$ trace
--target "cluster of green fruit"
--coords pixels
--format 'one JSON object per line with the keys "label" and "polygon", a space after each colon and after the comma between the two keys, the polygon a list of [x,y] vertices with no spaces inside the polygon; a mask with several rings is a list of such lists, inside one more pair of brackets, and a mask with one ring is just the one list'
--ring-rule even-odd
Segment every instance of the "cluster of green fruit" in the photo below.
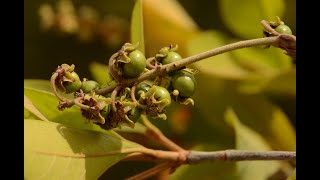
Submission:
{"label": "cluster of green fruit", "polygon": [[[125,43],[119,51],[112,55],[109,61],[109,72],[117,84],[116,88],[110,93],[97,95],[96,91],[102,88],[100,84],[95,81],[84,79],[81,81],[78,75],[74,70],[74,65],[63,64],[57,68],[52,84],[54,90],[67,94],[74,93],[74,99],[68,101],[63,98],[58,97],[60,101],[58,106],[60,110],[76,105],[80,107],[83,116],[105,129],[111,129],[125,125],[133,128],[135,124],[143,113],[154,118],[166,119],[165,108],[169,106],[174,101],[184,104],[194,104],[191,96],[195,93],[196,82],[193,70],[185,67],[169,73],[137,83],[127,86],[123,85],[126,80],[139,77],[144,73],[167,64],[173,63],[183,58],[177,53],[177,47],[170,46],[162,48],[155,57],[147,59],[142,52],[137,49],[137,45]],[[54,93],[58,96],[60,94]]]}

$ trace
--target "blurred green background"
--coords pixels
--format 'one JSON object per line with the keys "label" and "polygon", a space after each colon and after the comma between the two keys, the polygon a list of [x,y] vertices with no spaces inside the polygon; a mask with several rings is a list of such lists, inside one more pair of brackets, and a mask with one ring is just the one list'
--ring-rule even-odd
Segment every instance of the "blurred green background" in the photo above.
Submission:
{"label": "blurred green background", "polygon": [[[45,3],[48,3],[54,6],[59,1],[53,0],[49,1],[41,0],[30,0],[24,4],[24,78],[38,78],[49,79],[52,71],[61,63],[72,63],[76,64],[81,76],[89,77],[91,73],[87,70],[88,64],[92,61],[96,61],[105,63],[109,58],[122,44],[115,47],[106,44],[97,39],[90,42],[82,42],[72,35],[68,35],[62,36],[55,33],[49,33],[40,29],[40,18],[38,12],[41,5]],[[190,15],[200,28],[206,30],[211,29],[220,30],[233,37],[235,35],[224,25],[219,12],[218,0],[179,0],[180,3]],[[134,2],[133,0],[119,0],[115,1],[111,0],[78,0],[73,2],[76,8],[82,5],[91,6],[98,11],[100,16],[109,15],[114,15],[129,23]],[[296,13],[295,15],[296,1],[288,0],[286,2],[287,9],[283,17],[295,34],[295,29]],[[125,27],[129,29],[129,26]]]}
{"label": "blurred green background", "polygon": [[[229,148],[239,148],[238,143],[240,138],[236,135],[239,127],[226,122],[226,111],[231,107],[241,122],[256,133],[262,136],[270,149],[277,150],[295,150],[296,94],[296,78],[295,65],[290,58],[285,55],[283,51],[275,48],[264,49],[259,47],[235,51],[214,57],[194,64],[190,67],[200,71],[196,76],[198,84],[194,99],[195,103],[194,107],[173,104],[168,110],[168,121],[153,121],[167,136],[184,147],[202,150],[217,150]],[[82,77],[97,79],[102,64],[107,64],[109,57],[125,43],[130,41],[130,23],[134,0],[84,0],[72,1],[71,8],[60,8],[61,16],[54,21],[52,26],[46,29],[42,27],[44,17],[51,18],[49,11],[44,11],[39,15],[39,9],[51,7],[57,12],[59,5],[62,1],[39,1],[31,0],[25,3],[24,12],[24,79],[44,79],[49,80],[52,73],[58,65],[64,63],[76,65],[76,72]],[[245,0],[241,1],[233,0],[184,0],[174,1],[166,0],[154,1],[146,0],[143,6],[145,42],[147,57],[153,56],[160,48],[171,43],[179,45],[179,52],[185,57],[236,41],[245,39],[262,37],[261,19],[273,20],[276,15],[281,17],[284,22],[291,27],[293,34],[296,34],[296,1],[292,0]],[[225,175],[221,172],[233,172],[234,166],[213,163],[202,165],[192,169],[184,168],[175,173],[174,179],[192,179],[193,175],[209,179],[214,175],[223,179],[234,179],[233,174]],[[101,178],[112,177],[122,179],[153,165],[149,163],[133,164],[129,162],[121,162],[107,171]],[[74,15],[80,19],[79,29],[67,31],[61,22],[63,18],[70,18],[70,14]],[[246,141],[247,147],[256,147],[258,139],[249,137]],[[137,139],[136,135],[126,134],[128,139]],[[126,168],[130,168],[132,172],[118,173]],[[92,62],[102,63],[93,67]],[[155,144],[145,143],[148,147]],[[94,13],[98,18],[93,18]],[[289,167],[295,167],[294,163]]]}

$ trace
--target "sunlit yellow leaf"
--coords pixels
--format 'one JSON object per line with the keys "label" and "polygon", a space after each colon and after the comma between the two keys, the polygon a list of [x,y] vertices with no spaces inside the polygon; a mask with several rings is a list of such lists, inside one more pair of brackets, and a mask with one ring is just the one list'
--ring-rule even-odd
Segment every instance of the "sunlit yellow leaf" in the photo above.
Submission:
{"label": "sunlit yellow leaf", "polygon": [[182,56],[186,56],[185,49],[185,45],[188,39],[192,37],[197,31],[198,33],[198,28],[196,24],[180,4],[177,0],[143,0],[143,12],[144,22],[145,44],[147,56],[154,56],[161,48],[170,44],[179,44],[179,52]]}
{"label": "sunlit yellow leaf", "polygon": [[47,121],[49,120],[34,106],[27,96],[24,95],[24,107],[29,111],[35,115],[42,120]]}
{"label": "sunlit yellow leaf", "polygon": [[126,156],[126,154],[122,151],[130,148],[142,147],[135,143],[122,139],[102,133],[86,130],[70,128],[57,123],[32,120],[24,120],[24,177],[27,179],[79,179],[98,179],[103,172]]}

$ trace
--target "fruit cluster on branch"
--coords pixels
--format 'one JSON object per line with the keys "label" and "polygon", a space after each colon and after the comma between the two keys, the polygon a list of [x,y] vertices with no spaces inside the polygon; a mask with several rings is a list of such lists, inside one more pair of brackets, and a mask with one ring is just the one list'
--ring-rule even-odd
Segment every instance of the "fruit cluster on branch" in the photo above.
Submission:
{"label": "fruit cluster on branch", "polygon": [[[136,78],[150,71],[159,69],[164,65],[172,63],[183,59],[177,52],[178,47],[170,45],[159,50],[159,53],[153,57],[146,59],[145,55],[137,49],[139,44],[125,43],[120,50],[110,57],[108,66],[109,72],[113,79],[113,82],[106,82],[106,84],[112,83],[116,83],[116,87],[112,92],[104,94],[99,94],[99,89],[105,88],[105,85],[101,85],[95,81],[84,78],[81,80],[76,72],[74,65],[63,64],[56,69],[51,78],[51,84],[54,92],[60,101],[58,107],[61,111],[74,105],[78,106],[83,116],[90,121],[97,124],[104,129],[112,129],[124,125],[133,128],[135,123],[140,118],[141,114],[145,114],[153,118],[167,119],[165,112],[166,107],[170,106],[173,101],[186,105],[190,104],[194,105],[194,100],[190,97],[195,93],[196,81],[194,75],[196,72],[192,69],[184,67],[168,73],[159,73],[159,75],[129,86],[123,82]],[[70,94],[73,93],[73,99],[68,99],[62,94]]]}
{"label": "fruit cluster on branch", "polygon": [[[106,86],[85,78],[81,81],[78,75],[74,70],[74,65],[63,64],[56,69],[51,78],[51,83],[54,93],[60,101],[58,107],[61,111],[74,105],[79,106],[83,116],[90,121],[99,125],[104,129],[111,129],[125,125],[133,128],[135,124],[143,113],[153,118],[168,119],[164,111],[174,101],[186,105],[190,104],[195,105],[192,97],[196,88],[195,70],[186,67],[187,64],[193,63],[202,59],[237,49],[253,46],[264,45],[278,47],[282,49],[295,60],[296,48],[296,37],[292,35],[291,29],[278,18],[275,22],[262,20],[264,38],[255,39],[238,42],[220,47],[192,56],[183,59],[177,52],[178,46],[171,45],[161,48],[157,54],[153,57],[146,59],[145,55],[138,49],[139,44],[135,44],[125,43],[118,52],[114,53],[110,58],[108,64],[109,72],[113,79],[113,82],[106,82]],[[69,94],[73,92],[73,99],[68,99],[62,94]]]}

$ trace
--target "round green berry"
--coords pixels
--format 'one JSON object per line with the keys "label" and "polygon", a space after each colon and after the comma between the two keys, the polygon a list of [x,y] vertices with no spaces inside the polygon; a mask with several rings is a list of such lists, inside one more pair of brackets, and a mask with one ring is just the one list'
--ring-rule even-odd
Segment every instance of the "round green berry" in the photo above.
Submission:
{"label": "round green berry", "polygon": [[290,27],[284,24],[282,24],[278,26],[274,29],[279,33],[282,34],[287,34],[292,35],[292,31],[291,31]]}
{"label": "round green berry", "polygon": [[129,63],[125,63],[123,67],[123,73],[124,77],[133,78],[137,77],[145,70],[146,66],[146,59],[144,55],[141,51],[137,50],[133,50],[135,51],[130,52],[128,56],[129,57],[131,61]]}
{"label": "round green berry", "polygon": [[160,86],[156,86],[156,91],[155,89],[154,97],[157,101],[168,100],[167,106],[171,104],[171,97],[169,91],[165,88]]}
{"label": "round green berry", "polygon": [[140,109],[136,107],[137,108],[134,108],[129,111],[128,111],[127,115],[129,119],[133,121],[134,123],[137,122],[141,115],[141,111]]}
{"label": "round green berry", "polygon": [[195,91],[196,81],[193,75],[193,74],[183,70],[179,70],[181,71],[176,72],[173,77],[171,83],[172,88],[178,90],[179,92],[179,96],[187,98],[192,96],[193,95]]}
{"label": "round green berry", "polygon": [[73,78],[73,82],[69,82],[67,81],[63,82],[63,85],[66,91],[66,93],[70,93],[78,91],[81,87],[82,86],[82,82],[81,82],[79,77],[77,73],[76,72],[72,72],[70,73],[71,75],[72,80]]}
{"label": "round green berry", "polygon": [[178,53],[171,51],[169,52],[168,52],[167,56],[163,59],[161,63],[164,64],[168,64],[182,59],[182,58]]}
{"label": "round green berry", "polygon": [[149,84],[142,82],[138,84],[135,91],[135,96],[137,100],[140,98],[140,94],[138,92],[142,90],[142,91],[146,93],[151,87]]}
{"label": "round green berry", "polygon": [[100,112],[101,115],[105,118],[107,118],[110,112],[111,108],[109,104],[107,104]]}
{"label": "round green berry", "polygon": [[98,82],[91,80],[87,80],[89,81],[84,81],[81,88],[82,89],[84,93],[90,93],[91,91],[96,89],[100,87],[99,83],[96,83]]}

